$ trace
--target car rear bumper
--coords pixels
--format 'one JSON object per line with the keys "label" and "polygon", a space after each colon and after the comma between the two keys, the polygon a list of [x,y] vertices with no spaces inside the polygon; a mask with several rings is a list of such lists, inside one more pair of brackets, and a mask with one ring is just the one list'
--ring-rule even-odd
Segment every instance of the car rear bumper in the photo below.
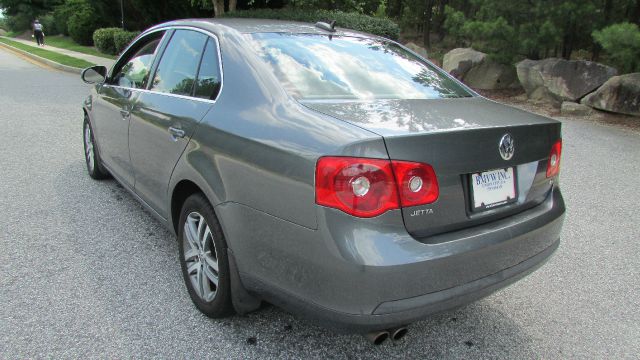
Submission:
{"label": "car rear bumper", "polygon": [[305,301],[295,296],[282,297],[283,293],[273,293],[276,289],[252,281],[251,285],[264,291],[268,289],[267,299],[281,307],[315,321],[321,325],[345,331],[363,332],[392,328],[412,323],[423,319],[430,315],[467,304],[487,296],[521,279],[536,270],[548,260],[558,247],[560,242],[559,238],[555,243],[540,253],[521,263],[497,273],[476,280],[456,287],[432,293],[410,298],[385,302],[381,303],[371,314],[354,314],[346,313],[316,305],[313,301]]}
{"label": "car rear bumper", "polygon": [[[421,242],[411,237],[393,214],[386,214],[376,219],[362,220],[361,226],[354,226],[353,220],[341,213],[325,208],[319,216],[319,228],[315,230],[303,228],[269,216],[261,217],[254,210],[243,207],[232,206],[221,211],[223,218],[244,218],[251,213],[253,217],[252,225],[242,227],[238,233],[229,226],[228,238],[233,239],[229,244],[237,258],[240,276],[245,287],[258,296],[295,313],[317,320],[323,325],[345,330],[364,332],[407,324],[424,318],[428,315],[474,301],[514,282],[532,272],[544,263],[558,247],[565,208],[559,189],[555,188],[543,204],[511,217],[480,226],[440,235],[438,241]],[[263,236],[258,239],[253,235],[261,231]],[[242,234],[247,241],[236,241]],[[255,225],[261,229],[251,229]]]}

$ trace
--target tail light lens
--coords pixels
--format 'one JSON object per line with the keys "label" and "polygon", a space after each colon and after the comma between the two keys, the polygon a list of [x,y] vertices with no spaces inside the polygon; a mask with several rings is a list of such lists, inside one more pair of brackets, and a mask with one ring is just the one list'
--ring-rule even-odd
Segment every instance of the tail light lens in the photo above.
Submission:
{"label": "tail light lens", "polygon": [[552,147],[548,159],[546,177],[553,177],[559,174],[561,157],[562,147],[562,140],[558,140]]}
{"label": "tail light lens", "polygon": [[438,186],[436,177],[431,165],[411,162],[376,159],[343,157],[324,157],[319,159],[316,169],[316,204],[339,209],[349,214],[360,217],[375,217],[389,210],[397,209],[401,206],[413,206],[434,202],[438,197]]}
{"label": "tail light lens", "polygon": [[387,160],[351,158],[343,157],[324,157],[318,161],[316,169],[316,203],[322,205],[339,209],[349,214],[360,217],[373,217],[381,214],[391,209],[398,208],[398,198],[391,163]]}
{"label": "tail light lens", "polygon": [[436,201],[439,195],[439,188],[435,172],[431,166],[426,164],[401,161],[392,161],[394,171],[398,184],[401,206],[406,207],[426,204],[431,203]]}

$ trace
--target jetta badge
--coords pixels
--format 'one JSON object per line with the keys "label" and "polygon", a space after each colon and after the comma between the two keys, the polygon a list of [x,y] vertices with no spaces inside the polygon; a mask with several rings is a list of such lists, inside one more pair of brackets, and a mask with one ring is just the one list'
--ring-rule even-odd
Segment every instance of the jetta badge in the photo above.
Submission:
{"label": "jetta badge", "polygon": [[509,160],[513,157],[515,150],[513,137],[509,134],[507,132],[501,139],[499,145],[499,152],[501,156],[504,160]]}

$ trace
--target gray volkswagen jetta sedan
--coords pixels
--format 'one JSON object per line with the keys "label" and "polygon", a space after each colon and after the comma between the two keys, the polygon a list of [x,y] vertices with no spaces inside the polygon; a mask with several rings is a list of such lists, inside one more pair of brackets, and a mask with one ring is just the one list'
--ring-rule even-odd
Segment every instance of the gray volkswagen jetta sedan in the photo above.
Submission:
{"label": "gray volkswagen jetta sedan", "polygon": [[178,237],[183,278],[195,307],[212,318],[255,310],[263,300],[338,329],[368,333],[375,343],[405,335],[406,325],[432,314],[479,299],[529,274],[546,261],[558,247],[565,208],[558,181],[562,142],[559,122],[487,100],[398,43],[372,35],[338,28],[326,23],[311,24],[264,20],[232,19],[211,20],[200,19],[169,22],[150,28],[133,41],[110,70],[99,66],[84,70],[82,79],[95,85],[84,102],[84,143],[88,174],[95,179],[112,176]]}

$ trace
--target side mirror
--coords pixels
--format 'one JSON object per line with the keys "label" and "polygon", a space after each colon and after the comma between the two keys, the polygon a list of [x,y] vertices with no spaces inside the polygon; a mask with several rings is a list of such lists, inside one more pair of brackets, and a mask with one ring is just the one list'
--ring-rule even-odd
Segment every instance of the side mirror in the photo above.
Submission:
{"label": "side mirror", "polygon": [[95,65],[97,66],[90,67],[83,70],[81,74],[81,78],[85,83],[90,84],[102,83],[106,80],[107,70],[106,66]]}

